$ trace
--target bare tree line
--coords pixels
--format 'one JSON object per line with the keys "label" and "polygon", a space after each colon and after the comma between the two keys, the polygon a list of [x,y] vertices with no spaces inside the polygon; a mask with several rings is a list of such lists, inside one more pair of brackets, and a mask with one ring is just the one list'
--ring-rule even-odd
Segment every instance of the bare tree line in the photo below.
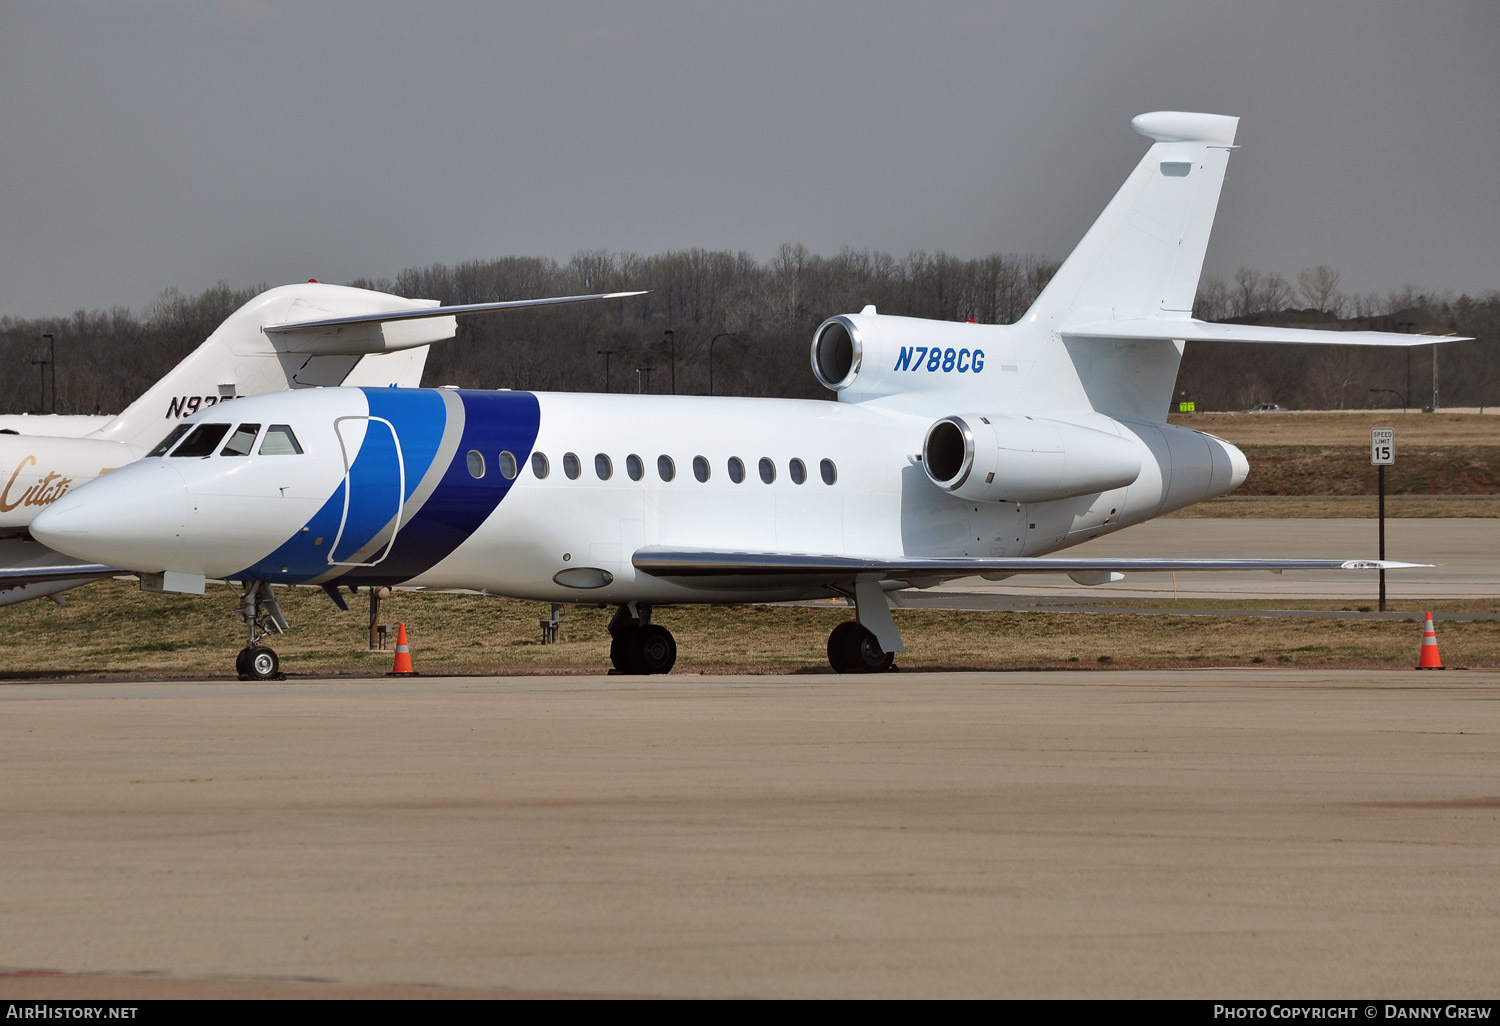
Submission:
{"label": "bare tree line", "polygon": [[[1035,256],[994,254],[973,260],[919,251],[898,259],[886,253],[846,249],[828,258],[789,243],[764,263],[743,252],[692,250],[653,254],[581,251],[565,263],[543,258],[513,257],[407,269],[391,279],[357,280],[348,284],[454,304],[580,293],[646,289],[648,294],[629,300],[461,318],[456,340],[433,346],[423,383],[541,390],[709,393],[757,396],[827,397],[808,369],[810,335],[826,316],[874,305],[885,314],[1009,324],[1021,316],[1056,270],[1056,263]],[[6,381],[0,412],[48,409],[61,413],[116,413],[201,342],[229,313],[266,287],[236,290],[222,282],[193,298],[169,288],[139,316],[124,308],[29,320],[0,317],[0,364]],[[1440,356],[1442,406],[1494,405],[1500,388],[1500,352],[1488,344],[1500,336],[1500,292],[1477,298],[1404,289],[1381,296],[1344,294],[1337,271],[1324,265],[1299,272],[1294,285],[1280,275],[1242,268],[1231,281],[1205,277],[1194,312],[1205,320],[1474,335],[1479,342],[1446,344]],[[1430,403],[1431,349],[1408,353],[1364,348],[1193,344],[1187,350],[1178,384],[1179,398],[1193,400],[1199,410],[1244,408],[1260,401],[1309,408],[1421,407]],[[35,362],[49,358],[48,332],[57,344],[55,369]],[[56,397],[52,396],[48,369],[56,371]]]}

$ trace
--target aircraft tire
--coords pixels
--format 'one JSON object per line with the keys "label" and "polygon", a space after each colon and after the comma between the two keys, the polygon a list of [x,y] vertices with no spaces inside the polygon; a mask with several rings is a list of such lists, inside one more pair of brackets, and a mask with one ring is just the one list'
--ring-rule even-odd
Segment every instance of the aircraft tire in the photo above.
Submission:
{"label": "aircraft tire", "polygon": [[279,660],[275,652],[267,646],[256,646],[249,649],[246,654],[245,661],[250,679],[259,680],[267,680],[280,679],[279,668]]}
{"label": "aircraft tire", "polygon": [[670,631],[660,625],[650,624],[636,630],[628,643],[630,672],[648,675],[669,673],[676,661],[676,643]]}
{"label": "aircraft tire", "polygon": [[842,672],[870,673],[887,671],[893,667],[894,653],[883,651],[873,633],[855,621],[839,625],[850,629],[842,632],[842,637],[835,637],[841,633],[837,627],[830,637],[830,657],[837,641],[841,650],[842,666],[835,664],[835,668]]}
{"label": "aircraft tire", "polygon": [[250,679],[250,671],[248,663],[251,649],[248,645],[247,647],[241,649],[237,655],[235,664],[237,674],[241,680]]}
{"label": "aircraft tire", "polygon": [[850,636],[861,629],[856,621],[846,621],[837,625],[830,634],[827,645],[827,655],[829,663],[833,670],[838,673],[853,672],[854,668],[849,660]]}

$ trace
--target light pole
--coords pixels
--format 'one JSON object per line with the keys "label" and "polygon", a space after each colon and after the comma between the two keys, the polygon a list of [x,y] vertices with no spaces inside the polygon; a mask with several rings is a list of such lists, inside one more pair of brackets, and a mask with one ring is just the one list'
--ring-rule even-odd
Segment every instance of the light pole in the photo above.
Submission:
{"label": "light pole", "polygon": [[1432,402],[1431,409],[1436,414],[1439,403],[1438,345],[1434,344],[1432,352],[1432,377],[1433,381],[1432,390]]}
{"label": "light pole", "polygon": [[610,392],[610,358],[614,355],[618,355],[617,351],[610,350],[597,351],[598,355],[604,356],[605,360],[606,382],[605,393]]}
{"label": "light pole", "polygon": [[[31,364],[39,367],[39,380],[40,396],[38,412],[42,412],[47,406],[46,394],[47,390],[47,369],[55,363],[55,352],[54,337],[52,333],[43,333],[41,337],[49,340],[49,351],[52,356],[48,359],[34,359]],[[54,393],[52,410],[55,414],[55,372],[53,376]]]}
{"label": "light pole", "polygon": [[711,397],[714,393],[713,382],[713,345],[720,338],[738,339],[736,333],[718,333],[710,341],[708,348],[708,393]]}
{"label": "light pole", "polygon": [[[1411,347],[1407,345],[1406,350],[1406,392],[1408,397],[1411,393],[1412,382],[1411,377]],[[1397,332],[1406,333],[1412,333],[1416,326],[1415,322],[1407,321],[1397,321],[1395,327]]]}
{"label": "light pole", "polygon": [[671,371],[671,394],[675,394],[675,335],[673,329],[668,328],[664,332],[664,336],[669,346]]}
{"label": "light pole", "polygon": [[48,332],[42,335],[49,341],[49,375],[51,379],[51,395],[50,412],[56,414],[56,383],[55,360],[55,339],[53,333]]}

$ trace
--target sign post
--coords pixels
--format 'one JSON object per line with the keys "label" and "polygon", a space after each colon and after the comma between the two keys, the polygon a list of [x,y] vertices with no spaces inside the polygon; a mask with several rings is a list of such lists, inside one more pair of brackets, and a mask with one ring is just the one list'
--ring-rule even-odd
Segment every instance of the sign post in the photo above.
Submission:
{"label": "sign post", "polygon": [[[1385,466],[1394,465],[1395,457],[1394,428],[1371,428],[1371,463],[1378,468],[1379,559],[1383,562],[1385,558]],[[1385,571],[1382,567],[1379,572],[1379,611],[1386,612],[1386,592]]]}

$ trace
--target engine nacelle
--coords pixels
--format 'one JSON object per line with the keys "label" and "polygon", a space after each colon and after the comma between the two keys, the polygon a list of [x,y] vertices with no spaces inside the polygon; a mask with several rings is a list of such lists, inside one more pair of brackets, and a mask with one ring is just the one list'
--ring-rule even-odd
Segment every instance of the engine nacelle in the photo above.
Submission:
{"label": "engine nacelle", "polygon": [[942,418],[928,429],[921,454],[924,470],[936,485],[966,499],[977,501],[1038,502],[1096,493],[1130,485],[1141,474],[1143,447],[1134,439],[1059,421],[1026,416],[967,414]]}
{"label": "engine nacelle", "polygon": [[983,379],[987,368],[998,368],[1003,353],[1010,350],[1002,326],[876,315],[871,308],[859,315],[838,315],[822,323],[814,334],[811,352],[812,371],[821,383],[845,398],[863,399],[902,393],[947,391]]}

